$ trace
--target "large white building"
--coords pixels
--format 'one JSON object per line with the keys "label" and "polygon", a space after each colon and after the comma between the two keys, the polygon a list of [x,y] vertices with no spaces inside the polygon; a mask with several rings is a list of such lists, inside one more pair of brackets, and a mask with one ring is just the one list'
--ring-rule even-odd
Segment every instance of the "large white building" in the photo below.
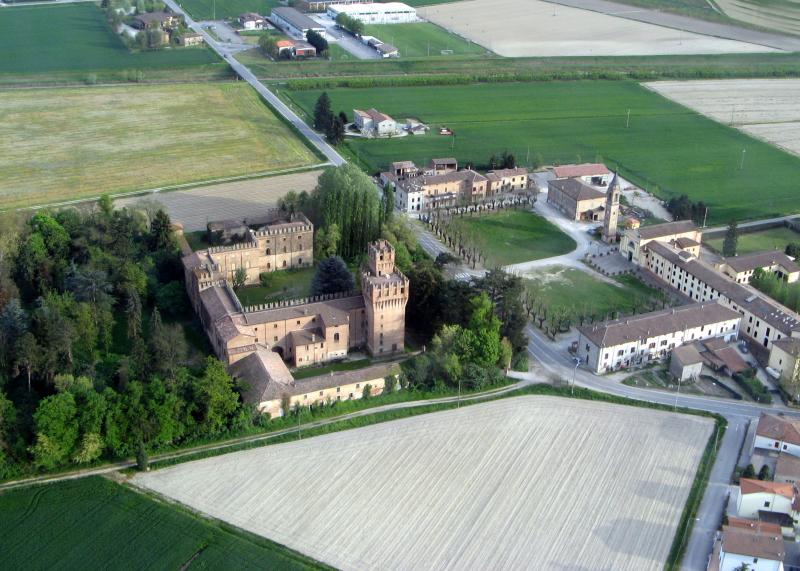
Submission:
{"label": "large white building", "polygon": [[403,3],[397,2],[388,2],[384,3],[348,4],[338,4],[330,5],[327,9],[327,15],[334,20],[341,14],[345,14],[350,17],[366,24],[393,24],[414,22],[418,20],[417,13],[415,9]]}
{"label": "large white building", "polygon": [[325,27],[294,8],[290,7],[277,7],[272,9],[270,19],[275,26],[282,30],[288,35],[296,39],[306,40],[309,31],[313,31],[325,37]]}
{"label": "large white building", "polygon": [[718,337],[730,342],[738,337],[741,315],[717,302],[695,304],[643,314],[626,318],[579,327],[578,356],[588,368],[598,374],[638,365],[665,358],[674,349],[686,343]]}

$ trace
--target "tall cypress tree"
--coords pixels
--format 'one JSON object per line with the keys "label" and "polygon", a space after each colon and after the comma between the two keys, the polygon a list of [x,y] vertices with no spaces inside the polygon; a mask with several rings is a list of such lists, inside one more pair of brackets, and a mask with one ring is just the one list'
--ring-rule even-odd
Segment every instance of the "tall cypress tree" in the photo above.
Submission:
{"label": "tall cypress tree", "polygon": [[738,243],[738,230],[736,220],[731,220],[727,230],[723,245],[723,255],[726,257],[732,257],[737,255]]}
{"label": "tall cypress tree", "polygon": [[318,131],[325,133],[329,133],[330,126],[333,119],[333,114],[331,108],[331,102],[327,92],[323,92],[318,99],[315,106],[314,117],[314,128]]}

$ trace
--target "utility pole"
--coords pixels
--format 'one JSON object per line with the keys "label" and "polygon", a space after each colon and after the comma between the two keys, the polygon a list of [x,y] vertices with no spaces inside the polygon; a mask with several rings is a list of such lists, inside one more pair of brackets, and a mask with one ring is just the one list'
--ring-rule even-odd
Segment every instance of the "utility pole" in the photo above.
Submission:
{"label": "utility pole", "polygon": [[626,125],[626,129],[629,128],[630,114],[630,109],[628,109],[627,112]]}
{"label": "utility pole", "polygon": [[706,206],[705,208],[703,222],[703,228],[707,227],[706,226],[707,217],[708,207]]}
{"label": "utility pole", "polygon": [[746,149],[742,149],[742,152],[740,166],[740,170],[743,170],[744,161],[745,159]]}
{"label": "utility pole", "polygon": [[457,408],[460,408],[461,392],[461,379],[459,376],[458,387],[458,393]]}
{"label": "utility pole", "polygon": [[577,358],[575,358],[575,366],[573,370],[573,374],[571,386],[571,396],[574,396],[574,389],[576,373],[577,369],[579,366],[581,361]]}
{"label": "utility pole", "polygon": [[297,407],[298,427],[298,440],[301,440],[301,427],[300,410],[299,403]]}

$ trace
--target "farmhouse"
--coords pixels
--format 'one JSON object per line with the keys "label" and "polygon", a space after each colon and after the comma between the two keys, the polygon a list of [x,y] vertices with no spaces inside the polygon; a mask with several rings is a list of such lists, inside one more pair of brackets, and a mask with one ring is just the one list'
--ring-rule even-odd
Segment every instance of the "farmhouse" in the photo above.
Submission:
{"label": "farmhouse", "polygon": [[266,25],[266,19],[262,16],[253,12],[242,13],[237,19],[244,30],[258,30],[263,29]]}
{"label": "farmhouse", "polygon": [[372,108],[366,111],[358,109],[353,109],[354,117],[354,125],[365,135],[378,137],[395,135],[399,133],[397,124],[393,118]]}
{"label": "farmhouse", "polygon": [[762,414],[759,420],[753,445],[754,449],[777,451],[800,458],[800,421],[785,417],[768,414]]}
{"label": "farmhouse", "polygon": [[777,459],[774,474],[774,481],[777,482],[796,484],[800,484],[800,458],[786,454],[780,454]]}
{"label": "farmhouse", "polygon": [[739,485],[739,493],[736,506],[738,516],[743,518],[766,521],[770,523],[777,523],[785,535],[794,535],[794,522],[797,516],[797,489],[793,484],[742,478]]}
{"label": "farmhouse", "polygon": [[548,181],[548,190],[547,201],[567,216],[570,220],[583,221],[595,221],[603,219],[606,197],[605,193],[598,190],[576,178],[565,178]]}
{"label": "farmhouse", "polygon": [[398,363],[385,363],[358,370],[341,372],[303,379],[294,379],[277,353],[261,348],[231,366],[231,375],[248,386],[242,397],[245,402],[255,404],[261,413],[269,414],[273,418],[284,414],[283,406],[288,404],[290,409],[297,407],[305,407],[345,400],[356,400],[362,398],[366,389],[371,396],[382,394],[387,377],[397,378],[400,371]]}
{"label": "farmhouse", "polygon": [[342,13],[365,24],[393,24],[414,22],[418,20],[416,10],[408,5],[398,2],[386,2],[384,3],[365,3],[333,4],[327,7],[327,15],[334,20]]}
{"label": "farmhouse", "polygon": [[157,12],[146,12],[135,16],[132,24],[135,28],[143,30],[145,29],[158,28],[168,31],[178,27],[182,24],[182,16],[170,12],[160,11]]}
{"label": "farmhouse", "polygon": [[794,337],[785,337],[774,342],[770,353],[768,366],[776,371],[780,373],[781,378],[791,383],[796,379],[800,379],[800,337],[797,336],[799,332],[793,332]]}
{"label": "farmhouse", "polygon": [[556,179],[568,179],[570,178],[577,179],[583,182],[597,186],[606,186],[609,181],[611,173],[605,165],[597,163],[584,163],[582,164],[572,164],[553,167],[552,171]]}
{"label": "farmhouse", "polygon": [[783,571],[783,563],[786,554],[784,541],[779,525],[731,517],[716,539],[707,571],[735,571],[743,569],[744,564],[750,571]]}
{"label": "farmhouse", "polygon": [[452,157],[448,157],[444,158],[435,158],[430,160],[429,169],[434,174],[445,174],[450,172],[454,172],[458,170],[458,163],[456,158]]}
{"label": "farmhouse", "polygon": [[204,39],[202,35],[198,33],[186,33],[178,36],[178,41],[179,45],[186,47],[200,45],[204,44]]}
{"label": "farmhouse", "polygon": [[226,250],[212,249],[193,253],[183,258],[187,292],[194,308],[217,356],[230,365],[262,349],[276,352],[295,367],[311,365],[345,357],[350,349],[362,347],[374,355],[387,356],[404,352],[405,308],[409,294],[409,280],[394,267],[395,251],[388,242],[381,240],[368,247],[368,263],[361,275],[361,293],[349,292],[243,308],[231,288],[231,263],[223,258],[217,262],[213,256],[239,252],[244,248],[254,250],[245,266],[249,275],[291,267],[287,265],[275,266],[273,254],[261,255],[262,251],[274,249],[276,242],[281,250],[286,239],[287,251],[278,253],[280,258],[295,260],[300,255],[287,249],[293,237],[302,245],[303,265],[310,265],[311,244],[310,227],[304,225],[286,229],[278,228],[271,234],[264,230],[255,232],[255,237],[265,245],[254,248],[251,244],[237,245]]}
{"label": "farmhouse", "polygon": [[[689,252],[677,248],[675,244],[670,244],[650,239],[640,251],[644,263],[642,265],[656,277],[692,300],[699,302],[717,301],[742,315],[741,333],[768,349],[772,349],[773,342],[791,336],[795,330],[800,334],[800,322],[795,314],[789,310],[734,281],[710,267]],[[644,226],[636,232],[642,233],[649,228]],[[626,231],[625,237],[631,233]]]}
{"label": "farmhouse", "polygon": [[530,189],[529,175],[527,169],[522,167],[506,169],[498,169],[489,171],[486,176],[489,181],[490,189],[490,194],[494,194],[502,192],[509,192]]}
{"label": "farmhouse", "polygon": [[272,9],[270,19],[274,25],[293,37],[303,40],[307,39],[307,33],[312,30],[324,37],[325,33],[325,27],[300,12],[294,8],[290,7],[277,7]]}
{"label": "farmhouse", "polygon": [[693,341],[719,337],[727,341],[735,340],[738,336],[741,315],[717,303],[708,303],[698,303],[580,327],[579,332],[577,355],[588,368],[598,374],[639,365],[664,358],[677,347]]}
{"label": "farmhouse", "polygon": [[651,241],[665,242],[674,242],[682,239],[680,248],[697,248],[695,255],[699,255],[699,245],[702,239],[702,233],[692,221],[678,221],[626,230],[621,236],[619,252],[629,260],[640,266],[645,265],[643,247]]}
{"label": "farmhouse", "polygon": [[738,283],[748,284],[757,269],[764,272],[773,274],[789,283],[797,282],[800,277],[800,266],[791,258],[782,252],[778,251],[766,251],[745,255],[726,258],[716,267]]}

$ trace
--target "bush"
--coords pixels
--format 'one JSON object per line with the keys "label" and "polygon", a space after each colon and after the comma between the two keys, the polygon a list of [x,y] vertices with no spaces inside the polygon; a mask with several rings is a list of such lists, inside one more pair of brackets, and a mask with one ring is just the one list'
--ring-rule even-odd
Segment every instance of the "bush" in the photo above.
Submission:
{"label": "bush", "polygon": [[735,373],[733,376],[733,380],[752,398],[759,403],[770,404],[772,403],[772,396],[763,384],[759,380],[755,378],[755,373],[752,369],[743,374]]}
{"label": "bush", "polygon": [[261,272],[259,275],[259,282],[261,286],[266,288],[269,287],[270,277],[270,273],[268,272]]}

